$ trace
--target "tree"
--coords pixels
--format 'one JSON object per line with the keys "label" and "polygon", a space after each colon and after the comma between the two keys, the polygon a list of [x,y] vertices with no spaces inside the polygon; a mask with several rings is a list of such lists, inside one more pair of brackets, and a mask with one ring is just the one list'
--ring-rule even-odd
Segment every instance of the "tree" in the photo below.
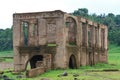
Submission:
{"label": "tree", "polygon": [[115,18],[116,27],[120,27],[120,15],[116,15]]}
{"label": "tree", "polygon": [[77,16],[88,17],[88,9],[86,8],[81,8],[79,9],[74,11],[73,14],[73,15]]}
{"label": "tree", "polygon": [[120,45],[120,15],[115,15],[112,13],[108,13],[108,15],[102,14],[98,15],[94,13],[95,14],[88,14],[88,9],[84,8],[80,8],[82,9],[75,10],[73,13],[73,15],[78,16],[84,17],[98,23],[100,23],[108,26],[108,35],[110,36],[108,36],[110,43],[112,43]]}
{"label": "tree", "polygon": [[7,29],[3,30],[5,29],[0,29],[0,51],[7,50],[11,50],[13,48],[13,44],[12,33],[12,29],[8,28]]}

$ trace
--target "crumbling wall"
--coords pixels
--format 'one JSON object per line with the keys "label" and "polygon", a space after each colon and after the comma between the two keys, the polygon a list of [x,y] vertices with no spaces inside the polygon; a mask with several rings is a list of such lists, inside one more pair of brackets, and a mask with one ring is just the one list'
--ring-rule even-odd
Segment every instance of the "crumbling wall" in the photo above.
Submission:
{"label": "crumbling wall", "polygon": [[[25,70],[28,63],[29,62],[30,62],[32,67],[32,62],[36,62],[35,63],[33,67],[39,67],[43,65],[45,68],[45,70],[60,68],[64,68],[65,69],[71,67],[77,68],[81,66],[92,65],[101,62],[107,63],[107,54],[108,48],[107,35],[108,31],[106,26],[101,24],[96,23],[81,17],[71,15],[61,11],[58,10],[54,11],[43,12],[27,13],[15,13],[13,16],[13,37],[14,57],[14,70],[16,71],[20,71]],[[37,55],[38,60],[32,58]],[[39,59],[39,56],[43,56],[43,59]],[[74,66],[72,65],[76,65],[76,67]],[[33,59],[33,61],[30,60]]]}

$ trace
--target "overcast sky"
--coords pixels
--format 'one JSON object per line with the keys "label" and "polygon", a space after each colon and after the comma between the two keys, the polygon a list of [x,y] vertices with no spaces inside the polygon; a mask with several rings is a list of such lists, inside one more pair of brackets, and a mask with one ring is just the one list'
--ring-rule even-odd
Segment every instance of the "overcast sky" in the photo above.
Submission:
{"label": "overcast sky", "polygon": [[120,14],[120,0],[1,0],[0,3],[0,29],[10,28],[12,25],[12,14],[14,13],[31,12],[48,11],[54,10],[58,10],[58,9],[68,13],[78,9],[79,8],[87,8],[89,11],[89,13],[103,14],[103,13],[107,14],[109,13]]}

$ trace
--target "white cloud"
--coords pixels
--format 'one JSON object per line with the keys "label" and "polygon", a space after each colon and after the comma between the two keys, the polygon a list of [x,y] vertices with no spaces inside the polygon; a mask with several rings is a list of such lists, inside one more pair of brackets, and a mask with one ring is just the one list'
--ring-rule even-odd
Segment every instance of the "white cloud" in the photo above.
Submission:
{"label": "white cloud", "polygon": [[88,9],[90,13],[95,13],[99,14],[103,13],[107,13],[111,12],[115,14],[119,14],[120,9],[119,0],[1,0],[0,3],[0,11],[1,9],[0,18],[0,28],[5,28],[9,27],[9,29],[12,25],[12,14],[16,12],[18,13],[25,12],[32,12],[45,11],[49,11],[58,9],[62,10],[66,12],[73,12],[73,11],[78,9],[79,8],[86,8]]}

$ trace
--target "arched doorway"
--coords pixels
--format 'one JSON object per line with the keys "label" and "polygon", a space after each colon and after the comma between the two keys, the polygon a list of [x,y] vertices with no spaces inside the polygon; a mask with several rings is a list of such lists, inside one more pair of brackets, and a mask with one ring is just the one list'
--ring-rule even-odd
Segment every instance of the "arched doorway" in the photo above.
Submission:
{"label": "arched doorway", "polygon": [[69,68],[74,69],[76,69],[77,68],[75,56],[73,55],[71,55],[69,59]]}
{"label": "arched doorway", "polygon": [[30,60],[30,63],[31,69],[36,68],[36,62],[39,61],[43,61],[43,56],[41,55],[37,55],[33,56]]}

